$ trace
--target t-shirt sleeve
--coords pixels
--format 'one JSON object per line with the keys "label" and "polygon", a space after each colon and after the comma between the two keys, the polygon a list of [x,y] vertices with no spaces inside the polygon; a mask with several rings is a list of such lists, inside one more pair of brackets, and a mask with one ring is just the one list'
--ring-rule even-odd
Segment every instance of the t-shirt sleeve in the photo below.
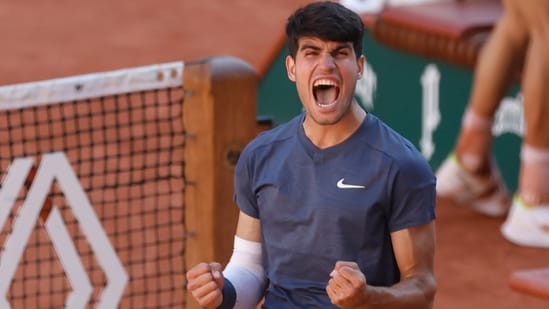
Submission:
{"label": "t-shirt sleeve", "polygon": [[252,159],[249,152],[246,148],[242,153],[235,167],[234,180],[234,201],[242,212],[254,218],[259,218],[259,213],[253,183],[253,178]]}
{"label": "t-shirt sleeve", "polygon": [[430,167],[426,161],[420,156],[412,156],[400,161],[394,166],[395,172],[392,185],[389,193],[391,202],[390,203],[389,228],[391,232],[414,226],[424,224],[435,219],[436,193],[436,180]]}

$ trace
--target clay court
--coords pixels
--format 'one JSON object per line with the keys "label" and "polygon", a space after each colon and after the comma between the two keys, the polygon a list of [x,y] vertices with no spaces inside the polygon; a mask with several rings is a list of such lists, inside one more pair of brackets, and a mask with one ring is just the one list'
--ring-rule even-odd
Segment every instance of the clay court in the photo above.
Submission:
{"label": "clay court", "polygon": [[[279,0],[264,1],[250,0],[217,1],[213,0],[118,1],[98,0],[85,2],[62,0],[30,1],[0,1],[0,29],[2,36],[0,85],[5,85],[182,60],[187,61],[213,56],[230,55],[243,59],[252,65],[260,75],[267,70],[275,54],[279,52],[285,19],[299,4],[309,1]],[[503,220],[483,217],[469,210],[441,200],[438,204],[436,271],[439,286],[435,308],[549,308],[549,301],[514,291],[507,284],[512,271],[549,266],[549,250],[516,247],[505,241],[499,233],[499,228]]]}

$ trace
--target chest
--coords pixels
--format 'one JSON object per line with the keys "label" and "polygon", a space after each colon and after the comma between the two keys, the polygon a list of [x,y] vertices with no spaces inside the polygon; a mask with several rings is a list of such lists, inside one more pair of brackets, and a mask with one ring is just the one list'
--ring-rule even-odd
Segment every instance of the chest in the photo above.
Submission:
{"label": "chest", "polygon": [[339,226],[344,229],[360,228],[372,216],[378,217],[383,215],[383,207],[386,203],[387,189],[387,169],[381,168],[380,164],[368,164],[366,158],[354,157],[346,157],[329,160],[294,160],[286,159],[276,166],[266,167],[258,178],[256,196],[261,217],[270,219],[264,221],[279,225],[308,225],[312,226],[321,225]]}

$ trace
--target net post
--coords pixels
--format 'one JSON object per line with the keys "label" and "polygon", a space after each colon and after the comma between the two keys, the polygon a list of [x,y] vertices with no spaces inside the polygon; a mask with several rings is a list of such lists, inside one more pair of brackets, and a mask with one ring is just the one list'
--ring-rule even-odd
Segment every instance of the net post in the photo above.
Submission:
{"label": "net post", "polygon": [[[200,262],[217,261],[225,265],[232,252],[233,240],[238,214],[238,208],[233,202],[233,172],[238,157],[244,146],[255,136],[256,126],[256,97],[258,77],[254,69],[244,61],[231,57],[216,57],[185,63],[184,79],[183,83],[186,95],[183,110],[183,121],[186,132],[193,138],[187,138],[184,152],[185,176],[192,185],[185,186],[185,224],[187,232],[185,262],[187,268]],[[190,300],[188,306],[197,305]]]}

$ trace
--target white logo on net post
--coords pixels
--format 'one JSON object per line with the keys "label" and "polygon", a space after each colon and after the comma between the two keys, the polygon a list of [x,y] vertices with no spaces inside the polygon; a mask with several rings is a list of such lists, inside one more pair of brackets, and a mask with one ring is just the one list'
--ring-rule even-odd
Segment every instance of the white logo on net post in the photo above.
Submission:
{"label": "white logo on net post", "polygon": [[348,184],[344,183],[344,178],[341,178],[337,183],[337,187],[341,189],[363,189],[366,187],[362,185],[358,185]]}
{"label": "white logo on net post", "polygon": [[[41,209],[48,197],[49,191],[55,179],[58,183],[79,224],[107,279],[107,282],[99,298],[97,308],[109,309],[118,307],[120,301],[128,281],[128,276],[80,184],[77,177],[64,153],[58,152],[44,155],[24,201],[13,224],[12,233],[6,237],[0,257],[0,308],[11,308],[6,296],[34,226],[40,215]],[[89,301],[93,290],[91,283],[73,242],[70,234],[57,207],[53,205],[44,225],[58,256],[73,290],[67,297],[65,308],[85,308]],[[9,169],[0,189],[0,227],[4,227],[5,222],[9,215],[12,207],[32,168],[34,159],[30,157],[15,159]]]}

